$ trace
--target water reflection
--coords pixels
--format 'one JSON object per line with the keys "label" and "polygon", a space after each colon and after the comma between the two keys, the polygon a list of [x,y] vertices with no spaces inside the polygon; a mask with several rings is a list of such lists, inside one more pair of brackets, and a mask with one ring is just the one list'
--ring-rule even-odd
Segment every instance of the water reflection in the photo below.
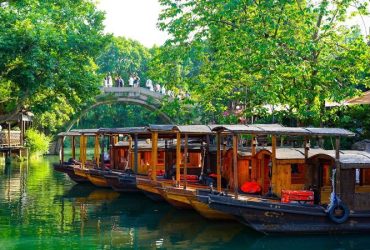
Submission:
{"label": "water reflection", "polygon": [[366,249],[370,242],[366,236],[279,236],[267,237],[256,233],[237,223],[231,222],[212,222],[202,218],[196,212],[176,210],[165,203],[156,203],[139,194],[120,194],[108,189],[98,189],[90,185],[76,185],[64,175],[53,171],[51,165],[55,158],[47,158],[40,161],[4,166],[0,166],[0,249],[43,249],[57,248],[120,249],[124,248],[151,249],[161,248],[168,249],[272,249]]}

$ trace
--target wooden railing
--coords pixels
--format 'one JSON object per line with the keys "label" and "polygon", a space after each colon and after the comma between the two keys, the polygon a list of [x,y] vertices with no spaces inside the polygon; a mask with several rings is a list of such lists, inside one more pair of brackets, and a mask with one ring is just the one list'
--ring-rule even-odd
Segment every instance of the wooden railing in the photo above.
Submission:
{"label": "wooden railing", "polygon": [[[8,130],[3,130],[1,131],[0,132],[0,147],[4,147],[21,146],[21,131],[15,131],[11,130],[9,134]],[[10,134],[10,139],[9,137]]]}

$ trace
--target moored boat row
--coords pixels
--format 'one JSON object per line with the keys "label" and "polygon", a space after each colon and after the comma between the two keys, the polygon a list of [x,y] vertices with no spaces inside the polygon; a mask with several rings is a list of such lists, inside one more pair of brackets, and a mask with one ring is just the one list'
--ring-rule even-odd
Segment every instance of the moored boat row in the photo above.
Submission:
{"label": "moored boat row", "polygon": [[[142,192],[154,200],[164,200],[180,209],[194,209],[208,219],[237,220],[262,233],[337,233],[370,231],[370,154],[363,151],[354,151],[340,150],[340,139],[354,135],[349,131],[336,128],[306,128],[286,127],[276,124],[256,124],[252,125],[188,125],[184,126],[164,125],[150,125],[146,127],[85,130],[75,130],[59,134],[62,142],[69,137],[72,151],[70,160],[64,162],[64,142],[61,148],[60,163],[55,165],[55,170],[66,173],[73,180],[79,183],[90,182],[99,187],[110,187],[119,192]],[[312,145],[320,143],[324,137],[335,139],[335,149],[328,150]],[[89,137],[94,146],[94,154],[91,161],[87,161],[87,148]],[[79,161],[76,160],[76,142],[77,138],[79,142]]]}

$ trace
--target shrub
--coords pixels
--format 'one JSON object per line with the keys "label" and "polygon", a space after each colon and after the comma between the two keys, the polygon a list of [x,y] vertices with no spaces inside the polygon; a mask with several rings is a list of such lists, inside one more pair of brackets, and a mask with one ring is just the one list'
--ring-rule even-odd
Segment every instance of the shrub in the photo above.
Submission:
{"label": "shrub", "polygon": [[43,133],[34,129],[30,128],[32,129],[27,130],[26,135],[26,144],[30,149],[31,154],[43,155],[44,154],[48,152],[50,141],[51,143],[51,138]]}

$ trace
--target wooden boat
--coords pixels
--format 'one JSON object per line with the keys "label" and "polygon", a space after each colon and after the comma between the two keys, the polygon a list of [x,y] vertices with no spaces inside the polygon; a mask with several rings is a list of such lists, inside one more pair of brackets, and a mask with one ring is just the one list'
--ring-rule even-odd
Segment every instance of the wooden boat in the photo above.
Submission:
{"label": "wooden boat", "polygon": [[[148,174],[152,151],[151,133],[145,127],[132,127],[130,128],[99,129],[99,133],[100,133],[114,137],[120,136],[126,139],[123,141],[116,140],[110,147],[110,157],[111,155],[110,168],[114,171],[118,171],[121,172],[114,177],[111,173],[104,175],[105,178],[110,186],[114,189],[120,192],[136,192],[140,190],[136,184],[136,176],[138,176],[145,179]],[[159,160],[158,162],[159,166],[163,165],[165,154],[164,149],[164,145],[160,145],[157,152]]]}
{"label": "wooden boat", "polygon": [[108,183],[113,189],[114,190],[118,192],[139,192],[139,190],[136,185],[136,174],[124,173],[116,174],[112,174],[108,173],[110,174],[105,174],[104,176]]}
{"label": "wooden boat", "polygon": [[53,166],[55,171],[61,172],[67,174],[74,182],[79,183],[87,183],[90,181],[86,178],[75,174],[74,169],[74,168],[79,167],[78,165],[74,165],[68,164],[66,163],[61,165],[60,163],[54,163]]}
{"label": "wooden boat", "polygon": [[[233,160],[234,180],[234,187],[233,194],[227,194],[220,192],[198,193],[199,201],[206,203],[212,208],[236,216],[241,222],[258,231],[266,234],[275,233],[290,233],[294,234],[309,233],[345,233],[370,232],[370,177],[370,154],[363,151],[339,151],[340,137],[353,136],[351,132],[341,129],[315,128],[281,128],[274,127],[266,128],[250,125],[243,128],[234,128],[230,126],[221,126],[215,129],[219,131],[228,131],[232,133],[234,151],[238,146],[238,134],[270,134],[272,139],[271,158],[269,162],[270,182],[268,192],[263,196],[256,196],[245,194],[240,194],[237,178],[237,163]],[[279,151],[276,147],[276,136],[291,135],[304,137],[304,148],[295,150],[301,155],[299,159],[288,154],[284,159],[279,156]],[[318,136],[336,136],[336,150],[313,149],[309,147],[308,138]],[[297,178],[296,170],[303,172],[303,178]],[[303,166],[296,168],[297,161],[301,162]],[[332,182],[330,182],[330,170],[332,174]],[[235,153],[232,158],[236,158]]]}
{"label": "wooden boat", "polygon": [[[54,164],[54,170],[65,173],[74,181],[78,183],[85,183],[89,182],[88,175],[88,168],[93,168],[96,164],[91,161],[87,161],[86,155],[87,139],[88,136],[95,136],[96,142],[99,141],[96,134],[98,130],[96,129],[80,129],[67,132],[63,132],[58,134],[60,141],[61,145],[60,152],[60,162]],[[65,138],[71,138],[72,154],[70,159],[66,162],[64,161],[65,153],[64,142]],[[79,137],[80,151],[79,157],[79,161],[75,160],[76,156],[76,137]],[[94,157],[94,161],[98,160],[97,152],[95,152]]]}
{"label": "wooden boat", "polygon": [[[166,150],[166,157],[164,167],[165,177],[159,177],[152,174],[157,171],[158,164],[154,164],[158,161],[152,158],[151,164],[154,170],[149,178],[137,178],[137,186],[150,197],[157,200],[163,199],[177,208],[182,209],[195,209],[201,211],[205,215],[209,209],[209,218],[229,219],[231,216],[214,210],[203,204],[198,202],[196,195],[196,188],[208,188],[205,184],[200,182],[198,178],[200,176],[207,165],[207,170],[211,171],[211,161],[209,155],[209,136],[212,132],[208,126],[201,125],[175,126],[153,125],[149,127],[152,133],[153,148],[152,155],[157,155],[154,146],[158,140],[158,137],[168,139],[170,142]],[[208,149],[207,157],[204,155],[205,151],[201,145],[202,140],[208,142],[208,146],[205,145]],[[193,142],[188,144],[189,136]],[[182,154],[186,155],[186,162]],[[175,164],[177,169],[172,169]],[[173,142],[176,137],[176,144]],[[191,177],[196,177],[191,180]]]}
{"label": "wooden boat", "polygon": [[106,171],[97,169],[89,169],[87,172],[87,176],[90,182],[94,185],[98,187],[109,188],[110,186],[105,177],[103,176],[106,174],[110,173],[110,171]]}

